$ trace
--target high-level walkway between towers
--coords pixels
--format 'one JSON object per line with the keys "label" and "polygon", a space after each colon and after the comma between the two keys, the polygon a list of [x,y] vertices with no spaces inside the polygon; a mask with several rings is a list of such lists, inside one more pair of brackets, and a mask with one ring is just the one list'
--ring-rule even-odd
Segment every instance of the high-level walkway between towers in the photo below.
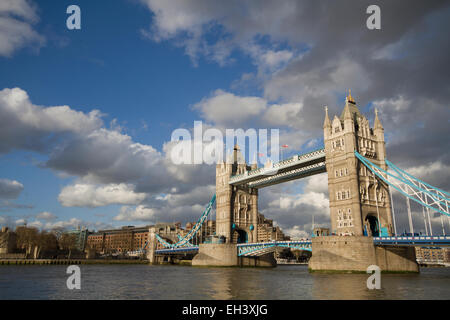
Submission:
{"label": "high-level walkway between towers", "polygon": [[285,182],[320,173],[326,172],[325,159],[325,150],[324,148],[307,153],[295,155],[289,158],[276,163],[237,175],[231,176],[229,182],[230,185],[247,185],[252,188],[260,188]]}

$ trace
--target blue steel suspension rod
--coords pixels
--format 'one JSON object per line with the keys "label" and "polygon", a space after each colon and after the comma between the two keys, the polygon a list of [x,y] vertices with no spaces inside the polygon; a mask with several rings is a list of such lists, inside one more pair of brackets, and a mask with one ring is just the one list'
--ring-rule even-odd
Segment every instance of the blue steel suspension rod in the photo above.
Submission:
{"label": "blue steel suspension rod", "polygon": [[[393,175],[379,167],[366,158],[359,154],[360,158],[359,159],[365,163],[369,163],[369,165],[374,167],[383,172],[387,175],[391,176],[407,185],[413,190],[418,190],[424,193],[434,200],[435,203],[439,203],[447,205],[450,200],[438,194],[433,193],[418,186],[414,184],[409,180],[404,178],[404,176],[395,168],[393,168],[388,165],[389,168],[396,172],[400,176]],[[436,209],[422,202],[418,203],[424,204],[428,207],[432,209],[437,211],[442,212],[442,211]],[[443,213],[448,215],[448,212],[443,212]],[[441,198],[441,200],[436,198],[436,197]],[[377,176],[383,176],[381,175],[377,174]],[[393,187],[398,190],[394,185]],[[414,199],[408,196],[409,198]]]}
{"label": "blue steel suspension rod", "polygon": [[394,175],[393,175],[377,166],[367,159],[361,155],[355,150],[354,152],[357,158],[378,177],[380,178],[390,186],[391,186],[405,196],[418,203],[421,205],[441,213],[450,216],[450,213],[445,212],[438,208],[435,208],[422,201],[418,200],[388,181],[386,178],[375,170],[372,168],[375,168],[396,179],[406,184],[414,189],[418,189],[421,191],[426,193],[435,200],[440,203],[447,200],[442,200],[440,201],[435,199],[429,192],[409,183],[405,182],[405,180]]}
{"label": "blue steel suspension rod", "polygon": [[[385,161],[388,166],[389,167],[396,170],[396,171],[406,175],[412,179],[417,181],[425,185],[430,188],[440,192],[448,196],[450,196],[450,193],[436,187],[432,186],[429,184],[413,176],[407,172],[398,167],[388,160],[386,159]],[[447,200],[450,200],[450,198],[447,198],[443,197]],[[437,194],[436,193],[437,196],[442,197],[441,195]]]}
{"label": "blue steel suspension rod", "polygon": [[[379,170],[383,172],[387,175],[399,180],[413,189],[416,189],[426,194],[436,202],[443,203],[450,201],[450,199],[438,194],[434,193],[430,190],[426,190],[414,184],[409,180],[405,178],[403,174],[399,171],[400,169],[396,167],[395,168],[390,166],[391,162],[387,163],[388,167],[399,175],[395,175],[384,170],[373,163],[369,160],[358,153],[357,157],[372,171],[374,171],[368,166],[372,166]],[[436,188],[431,186],[431,188],[438,189]],[[411,178],[415,179],[412,175]],[[354,152],[357,153],[357,151]],[[442,198],[441,199],[436,198]]]}
{"label": "blue steel suspension rod", "polygon": [[400,181],[414,189],[417,189],[427,194],[437,202],[444,202],[448,199],[439,200],[433,197],[437,196],[436,195],[413,184],[402,176],[397,176],[388,172],[385,170],[376,165],[366,158],[364,157],[356,151],[355,150],[355,154],[359,160],[363,162],[363,164],[384,181],[390,185],[397,189],[397,187],[389,183],[389,181],[382,175],[381,175],[372,168],[373,167],[384,173],[388,176],[392,177]]}
{"label": "blue steel suspension rod", "polygon": [[177,243],[173,244],[168,243],[168,242],[163,239],[157,234],[156,235],[157,240],[166,247],[175,248],[179,247],[189,242],[193,237],[199,230],[204,221],[211,211],[211,210],[216,198],[216,197],[215,193],[207,206],[207,207],[197,222],[189,233],[179,241]]}
{"label": "blue steel suspension rod", "polygon": [[[420,190],[420,191],[425,193],[436,201],[436,202],[445,203],[445,201],[450,201],[450,199],[447,198],[439,194],[433,192],[429,190],[426,190],[412,183],[411,182],[410,180],[406,179],[402,173],[403,170],[402,170],[395,166],[391,167],[392,163],[387,160],[385,160],[387,165],[391,170],[395,171],[398,175],[394,175],[384,170],[371,162],[371,161],[359,154],[362,157],[372,166],[392,177],[403,182],[405,184],[411,187],[411,188]],[[419,180],[414,177],[410,175],[409,175],[413,180],[417,181]],[[433,189],[437,190],[438,189],[434,187],[429,185],[427,185]],[[440,198],[443,200],[436,199],[436,197]]]}

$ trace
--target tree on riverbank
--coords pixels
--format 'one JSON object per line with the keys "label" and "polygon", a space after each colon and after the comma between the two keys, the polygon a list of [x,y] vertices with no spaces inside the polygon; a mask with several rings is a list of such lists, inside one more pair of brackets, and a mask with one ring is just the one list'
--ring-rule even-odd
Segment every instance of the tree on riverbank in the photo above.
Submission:
{"label": "tree on riverbank", "polygon": [[17,248],[24,250],[27,255],[31,255],[33,252],[34,258],[38,258],[42,252],[50,251],[54,251],[58,249],[58,244],[56,235],[52,232],[44,231],[39,231],[36,227],[18,226],[15,231],[17,238]]}
{"label": "tree on riverbank", "polygon": [[73,234],[66,233],[62,233],[58,241],[60,249],[69,251],[68,258],[69,259],[70,259],[72,251],[72,250],[76,249],[77,245],[77,239],[75,235]]}

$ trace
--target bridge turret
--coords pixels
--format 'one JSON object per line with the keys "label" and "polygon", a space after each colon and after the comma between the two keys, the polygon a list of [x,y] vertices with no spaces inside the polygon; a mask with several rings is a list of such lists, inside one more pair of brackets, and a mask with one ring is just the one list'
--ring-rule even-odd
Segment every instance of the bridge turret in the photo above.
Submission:
{"label": "bridge turret", "polygon": [[235,145],[232,152],[227,158],[227,162],[218,164],[216,168],[216,225],[217,235],[226,237],[226,243],[251,242],[257,241],[257,214],[258,190],[244,186],[234,186],[229,184],[230,177],[233,175],[240,175],[245,174],[249,171],[257,168],[257,163],[253,163],[251,167],[247,165],[238,145]]}
{"label": "bridge turret", "polygon": [[381,167],[385,166],[384,161],[385,157],[384,132],[376,113],[374,129],[370,128],[368,119],[360,113],[355,101],[349,92],[346,98],[344,108],[340,118],[334,117],[332,124],[331,134],[324,136],[329,189],[330,209],[332,232],[338,235],[376,235],[381,234],[379,224],[383,228],[383,232],[391,233],[392,225],[389,196],[389,189],[369,174],[364,166],[360,164],[354,153],[355,150],[372,159]]}

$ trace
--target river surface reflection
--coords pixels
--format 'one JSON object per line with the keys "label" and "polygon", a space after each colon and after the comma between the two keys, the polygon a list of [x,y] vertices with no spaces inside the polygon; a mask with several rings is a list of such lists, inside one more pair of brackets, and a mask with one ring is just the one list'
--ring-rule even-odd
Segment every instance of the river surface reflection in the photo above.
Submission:
{"label": "river surface reflection", "polygon": [[197,268],[181,266],[117,265],[81,265],[81,290],[68,290],[66,284],[67,276],[66,271],[67,266],[49,266],[27,265],[23,266],[0,266],[0,299],[283,299],[450,299],[450,268],[423,268],[420,274],[381,274],[381,290],[367,290],[366,283],[369,274],[310,274],[305,266],[280,266],[268,269],[238,268]]}

